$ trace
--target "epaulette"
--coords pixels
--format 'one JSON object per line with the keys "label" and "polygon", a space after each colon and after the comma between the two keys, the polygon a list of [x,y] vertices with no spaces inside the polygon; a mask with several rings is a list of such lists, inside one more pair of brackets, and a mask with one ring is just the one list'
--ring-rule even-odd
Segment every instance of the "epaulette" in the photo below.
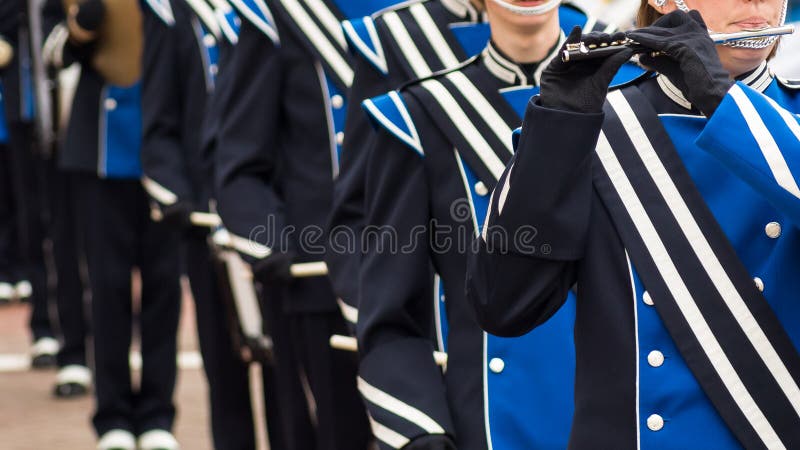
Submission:
{"label": "epaulette", "polygon": [[386,94],[362,101],[362,106],[372,120],[374,125],[382,127],[402,141],[421,156],[424,156],[420,137],[405,103],[400,94],[396,90]]}
{"label": "epaulette", "polygon": [[564,0],[559,7],[559,20],[561,29],[568,33],[574,25],[580,25],[584,33],[595,31],[610,33],[616,31],[616,26],[606,24],[598,21],[596,17],[588,13],[580,6]]}
{"label": "epaulette", "polygon": [[175,20],[171,5],[169,0],[145,0],[147,4],[150,8],[166,25],[171,26],[175,25]]}
{"label": "epaulette", "polygon": [[277,46],[280,42],[277,27],[272,13],[263,0],[230,0],[231,4],[240,14],[244,18],[249,21],[265,34]]}
{"label": "epaulette", "polygon": [[778,76],[775,77],[781,85],[789,89],[796,90],[800,89],[800,79],[790,79]]}
{"label": "epaulette", "polygon": [[238,36],[241,25],[241,20],[236,12],[226,0],[218,0],[214,2],[216,6],[214,13],[215,13],[221,32],[229,42],[235,45],[238,41]]}
{"label": "epaulette", "polygon": [[388,70],[386,58],[379,36],[372,17],[364,17],[364,18],[348,20],[342,22],[342,26],[349,45],[350,49],[361,54],[379,71],[384,75],[388,74]]}
{"label": "epaulette", "polygon": [[612,83],[609,87],[609,91],[614,90],[618,90],[641,82],[657,75],[656,72],[650,71],[646,71],[642,69],[643,73],[633,78],[626,81],[614,84]]}
{"label": "epaulette", "polygon": [[185,0],[188,6],[192,9],[195,14],[205,26],[206,30],[211,33],[217,38],[219,38],[221,33],[220,26],[215,13],[211,6],[204,0]]}

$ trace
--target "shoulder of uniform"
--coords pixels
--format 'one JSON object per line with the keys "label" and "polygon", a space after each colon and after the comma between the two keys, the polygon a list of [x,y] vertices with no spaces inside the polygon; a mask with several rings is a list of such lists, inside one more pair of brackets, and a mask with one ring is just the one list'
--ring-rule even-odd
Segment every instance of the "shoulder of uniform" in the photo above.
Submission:
{"label": "shoulder of uniform", "polygon": [[607,24],[598,20],[598,18],[590,14],[580,6],[565,0],[559,7],[559,17],[561,28],[567,33],[576,25],[581,26],[585,34],[592,31],[600,31],[608,33],[616,31],[616,27]]}
{"label": "shoulder of uniform", "polygon": [[372,17],[357,18],[359,19],[346,20],[342,22],[342,27],[350,49],[366,58],[374,67],[384,75],[388,74],[388,70],[386,58],[374,21]]}
{"label": "shoulder of uniform", "polygon": [[144,2],[151,11],[157,15],[166,25],[171,26],[175,25],[175,18],[172,6],[171,5],[170,0],[144,0]]}
{"label": "shoulder of uniform", "polygon": [[800,79],[792,79],[776,76],[776,79],[780,85],[788,89],[796,90],[800,90]]}
{"label": "shoulder of uniform", "polygon": [[407,0],[392,5],[374,12],[371,16],[373,19],[378,20],[383,16],[388,13],[393,12],[397,13],[402,12],[408,10],[412,6],[418,4],[426,4],[431,3],[432,0]]}
{"label": "shoulder of uniform", "polygon": [[612,83],[609,87],[609,91],[623,89],[627,87],[640,84],[655,76],[655,72],[645,70],[631,64],[627,64],[622,67],[631,66],[633,74],[625,79],[619,80],[619,73],[612,82]]}
{"label": "shoulder of uniform", "polygon": [[271,11],[263,0],[229,0],[230,3],[240,16],[251,23],[255,26],[277,45],[280,41],[278,31],[274,17]]}
{"label": "shoulder of uniform", "polygon": [[421,156],[424,156],[421,140],[418,132],[412,118],[403,95],[397,91],[392,91],[386,94],[368,99],[362,102],[362,107],[373,122],[376,127],[381,127],[393,135]]}

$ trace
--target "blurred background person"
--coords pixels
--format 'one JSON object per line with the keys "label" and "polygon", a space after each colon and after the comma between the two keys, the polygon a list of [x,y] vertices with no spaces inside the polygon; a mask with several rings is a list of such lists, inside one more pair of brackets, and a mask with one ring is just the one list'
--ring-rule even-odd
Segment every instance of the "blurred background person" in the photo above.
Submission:
{"label": "blurred background person", "polygon": [[22,0],[4,0],[0,6],[0,38],[6,42],[6,64],[0,71],[7,143],[3,168],[6,172],[2,178],[0,191],[8,203],[4,207],[4,219],[0,220],[0,280],[0,301],[12,298],[31,300],[30,328],[33,338],[32,365],[35,369],[56,366],[56,356],[59,346],[54,334],[48,302],[47,276],[44,253],[46,205],[45,162],[50,148],[37,139],[34,122],[37,114],[35,83],[42,81],[35,79],[34,63],[32,33],[40,30],[31,30],[29,24],[28,4]]}
{"label": "blurred background person", "polygon": [[[154,222],[150,217],[149,200],[140,182],[141,116],[140,64],[142,41],[140,8],[135,0],[105,4],[98,0],[69,5],[65,20],[50,31],[45,55],[54,68],[62,68],[76,62],[81,68],[63,148],[59,156],[60,167],[69,173],[74,187],[76,212],[81,218],[92,299],[91,313],[94,337],[94,371],[96,408],[93,419],[99,449],[133,449],[137,447],[144,450],[179,448],[171,432],[176,410],[172,399],[176,374],[176,335],[180,305],[178,237],[167,225]],[[142,358],[142,370],[138,388],[134,390],[128,356],[132,345],[134,320],[137,324]],[[134,267],[141,276],[141,295],[134,315],[131,280]],[[110,61],[105,59],[109,48],[115,48]],[[120,34],[104,34],[102,30]]]}

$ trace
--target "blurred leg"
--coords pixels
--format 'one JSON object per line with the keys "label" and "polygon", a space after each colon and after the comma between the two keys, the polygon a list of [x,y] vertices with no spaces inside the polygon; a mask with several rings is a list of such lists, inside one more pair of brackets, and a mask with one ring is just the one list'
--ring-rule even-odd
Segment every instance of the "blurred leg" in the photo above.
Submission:
{"label": "blurred leg", "polygon": [[194,298],[200,348],[202,355],[206,377],[208,381],[212,432],[215,450],[246,450],[255,448],[254,424],[250,399],[248,368],[235,351],[230,329],[228,325],[226,308],[221,299],[209,248],[204,235],[189,233],[184,242],[186,268]]}
{"label": "blurred leg", "polygon": [[130,187],[134,200],[127,205],[134,212],[138,230],[138,260],[142,281],[141,310],[140,320],[141,332],[142,373],[140,390],[137,396],[136,411],[136,434],[158,429],[170,431],[173,425],[175,410],[173,398],[176,377],[177,333],[180,312],[179,255],[179,236],[167,226],[151,221],[147,196],[138,181],[132,181]]}
{"label": "blurred leg", "polygon": [[294,321],[294,342],[301,347],[303,362],[316,405],[318,434],[318,448],[328,450],[366,450],[371,440],[371,435],[364,406],[356,387],[357,363],[354,354],[332,349],[329,344],[329,339],[332,334],[347,334],[346,324],[338,311],[329,313],[318,313],[298,315]]}
{"label": "blurred leg", "polygon": [[86,255],[92,296],[91,318],[93,326],[94,368],[96,407],[93,422],[98,436],[117,428],[133,431],[133,396],[129,363],[132,327],[131,272],[135,257],[136,235],[130,207],[130,195],[119,181],[101,180],[92,175],[81,175],[76,184],[77,198],[82,207],[80,212],[83,216]]}

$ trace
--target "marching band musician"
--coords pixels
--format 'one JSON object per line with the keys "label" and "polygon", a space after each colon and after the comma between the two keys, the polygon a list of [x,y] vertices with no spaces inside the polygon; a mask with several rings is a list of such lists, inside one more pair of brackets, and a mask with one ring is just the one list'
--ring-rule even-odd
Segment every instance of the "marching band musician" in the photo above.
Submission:
{"label": "marching band musician", "polygon": [[467,0],[423,0],[402,3],[375,13],[371,16],[345,21],[343,27],[351,51],[354,55],[354,79],[348,95],[348,108],[343,140],[339,174],[334,184],[333,206],[328,225],[329,233],[329,247],[325,257],[340,308],[351,329],[355,327],[358,314],[358,275],[362,250],[360,245],[364,227],[364,188],[368,150],[372,143],[374,131],[361,106],[363,100],[385,93],[411,80],[428,76],[443,69],[453,67],[482,50],[489,38],[489,29],[477,1]]}
{"label": "marching band musician", "polygon": [[[329,336],[348,332],[326,276],[291,280],[290,263],[322,260],[326,241],[324,226],[331,207],[332,183],[336,176],[346,108],[346,94],[354,75],[340,23],[345,18],[363,17],[394,2],[390,1],[334,0],[309,2],[296,0],[250,1],[235,2],[244,20],[228,76],[230,87],[217,140],[216,175],[219,212],[236,248],[251,265],[255,278],[263,284],[264,302],[280,302],[291,334],[292,354],[281,353],[282,343],[275,341],[275,361],[280,372],[298,367],[307,379],[316,407],[316,434],[304,436],[317,442],[297,444],[303,448],[358,449],[368,447],[370,436],[364,408],[356,389],[356,364],[351,355],[329,348]],[[295,411],[284,413],[293,418]]]}
{"label": "marching band musician", "polygon": [[[467,290],[482,327],[495,334],[516,335],[546,324],[570,287],[577,283],[575,414],[569,448],[794,448],[800,445],[800,379],[797,256],[800,252],[798,170],[800,94],[795,83],[774,78],[766,62],[776,43],[775,36],[715,46],[708,34],[774,27],[783,23],[787,3],[782,0],[653,0],[641,4],[638,29],[627,35],[635,44],[607,58],[565,62],[555,59],[543,73],[541,95],[529,102],[516,155],[501,178],[490,202],[487,224],[470,261]],[[656,71],[607,93],[607,84],[616,68],[635,52],[641,52],[640,62]],[[567,41],[590,49],[618,39],[574,30]],[[502,245],[500,238],[526,226],[537,230],[534,239]]]}
{"label": "marching band musician", "polygon": [[[0,156],[1,160],[0,167],[1,172],[0,179],[0,304],[8,303],[14,298],[16,294],[13,282],[12,270],[15,257],[15,245],[13,235],[15,228],[14,199],[10,166],[9,131],[4,104],[2,80],[0,77]],[[14,49],[3,34],[13,30],[14,26],[13,21],[18,20],[16,7],[20,6],[9,2],[0,12],[0,70],[0,74],[12,63]]]}
{"label": "marching band musician", "polygon": [[[96,408],[92,422],[99,439],[97,449],[177,450],[178,444],[171,433],[175,412],[172,399],[176,374],[176,336],[180,307],[178,244],[175,234],[166,224],[154,222],[150,217],[149,201],[140,181],[141,116],[140,83],[135,80],[131,85],[113,84],[99,70],[100,47],[113,38],[101,33],[104,22],[112,19],[107,5],[100,0],[91,0],[69,8],[66,22],[53,27],[44,46],[45,57],[56,69],[76,63],[81,64],[81,72],[74,98],[64,145],[60,155],[60,167],[72,174],[82,224],[92,298],[91,312],[94,338],[94,369]],[[115,16],[116,25],[107,27],[120,31],[120,20],[127,21],[134,31],[120,40],[134,46],[112,63],[113,68],[125,68],[124,80],[137,79],[140,35],[134,32],[141,19],[138,2],[114,4],[125,17]],[[141,300],[137,318],[141,339],[142,371],[138,389],[132,388],[129,361],[132,333],[131,272],[137,266],[141,275]]]}
{"label": "marching band musician", "polygon": [[8,172],[1,182],[9,195],[10,221],[5,224],[7,235],[0,237],[8,260],[7,267],[0,267],[6,273],[0,273],[0,298],[30,299],[31,313],[29,324],[33,337],[32,358],[31,365],[35,368],[46,368],[55,366],[59,345],[54,336],[48,310],[47,276],[42,244],[45,237],[44,210],[45,189],[42,174],[44,166],[44,150],[37,145],[34,127],[36,110],[33,77],[31,32],[28,22],[28,6],[24,0],[5,0],[0,8],[0,39],[6,43],[0,51],[8,61],[0,67],[0,80],[8,139],[5,165]]}
{"label": "marching band musician", "polygon": [[[366,223],[392,234],[365,232],[366,245],[360,281],[361,292],[357,333],[361,358],[359,385],[374,422],[373,429],[383,448],[430,449],[492,449],[563,448],[566,444],[572,412],[572,384],[574,365],[571,334],[575,304],[571,300],[546,328],[516,341],[484,335],[472,318],[463,295],[466,264],[465,241],[477,233],[489,191],[511,157],[511,130],[520,124],[527,99],[537,90],[542,69],[557,53],[564,36],[560,28],[582,25],[605,27],[573,7],[552,0],[535,6],[500,0],[486,0],[485,5],[493,38],[478,56],[457,67],[411,83],[397,91],[365,101],[364,105],[378,132],[369,151],[366,173]],[[446,337],[448,360],[444,378],[431,357],[433,348],[426,332],[433,320],[428,278],[431,264],[441,276],[449,331]],[[417,414],[395,407],[398,401],[412,406]],[[400,251],[390,250],[394,238]]]}
{"label": "marching band musician", "polygon": [[[183,257],[195,303],[200,347],[209,388],[211,425],[214,448],[221,450],[248,450],[256,447],[248,368],[236,351],[226,317],[227,312],[216,281],[211,252],[207,243],[208,229],[192,225],[190,217],[193,211],[207,211],[213,196],[213,155],[206,153],[202,143],[204,124],[209,115],[213,115],[211,97],[217,85],[218,71],[229,58],[238,37],[238,18],[225,1],[209,2],[202,0],[148,0],[144,8],[144,43],[142,86],[143,131],[142,162],[145,175],[143,185],[163,221],[181,234]],[[275,403],[271,367],[263,366],[269,441],[272,448],[286,448],[280,426],[280,409]]]}

